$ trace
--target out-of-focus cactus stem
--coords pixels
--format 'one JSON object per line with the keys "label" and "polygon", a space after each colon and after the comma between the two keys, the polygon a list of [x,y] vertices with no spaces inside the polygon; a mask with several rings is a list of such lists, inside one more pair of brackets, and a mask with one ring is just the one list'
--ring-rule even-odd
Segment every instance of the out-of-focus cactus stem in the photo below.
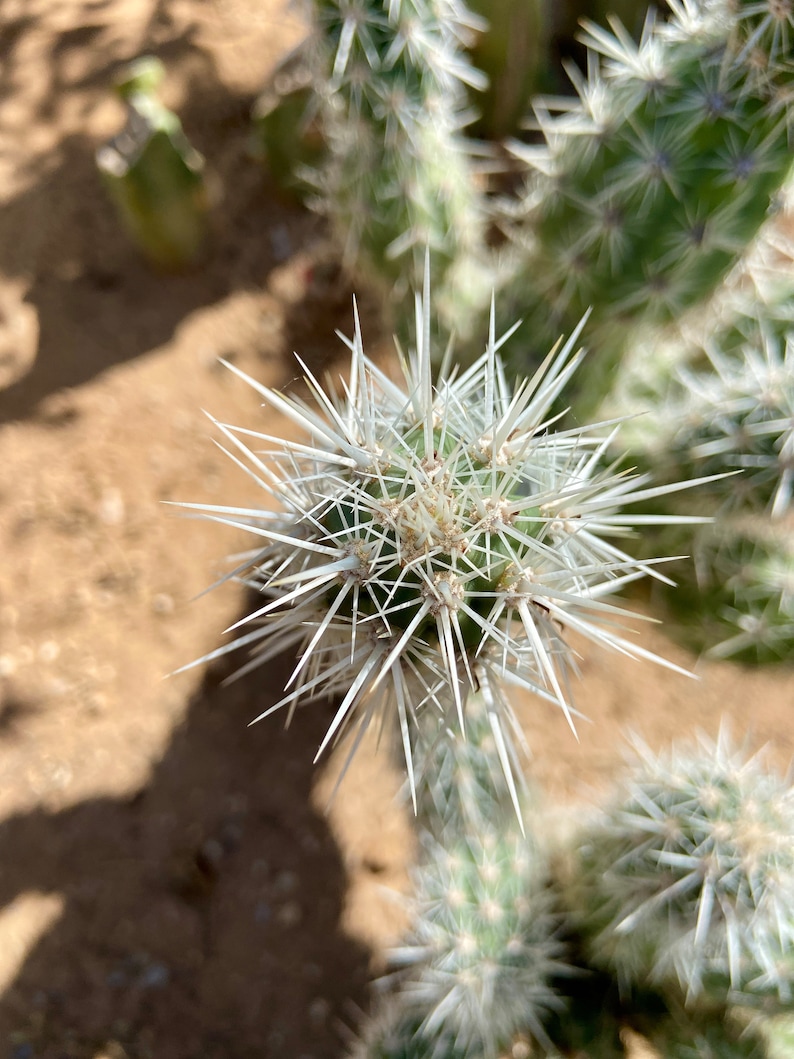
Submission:
{"label": "out-of-focus cactus stem", "polygon": [[104,184],[119,213],[123,226],[135,244],[152,264],[165,271],[179,271],[196,263],[206,241],[208,219],[203,157],[191,146],[184,134],[179,119],[159,102],[155,93],[165,74],[163,64],[154,57],[143,57],[127,67],[116,83],[116,89],[127,109],[127,122],[120,133],[97,150],[96,162]]}

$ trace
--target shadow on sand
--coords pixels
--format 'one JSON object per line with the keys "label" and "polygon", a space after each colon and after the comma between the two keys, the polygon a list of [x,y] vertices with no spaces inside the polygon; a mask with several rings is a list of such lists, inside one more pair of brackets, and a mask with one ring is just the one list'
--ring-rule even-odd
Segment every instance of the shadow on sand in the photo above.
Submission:
{"label": "shadow on sand", "polygon": [[345,1053],[340,1023],[350,1024],[352,1008],[365,1002],[369,953],[344,933],[339,924],[346,879],[339,851],[322,814],[311,805],[312,758],[328,720],[322,705],[314,704],[286,732],[276,721],[248,728],[248,722],[275,699],[288,671],[288,661],[223,687],[221,669],[211,668],[147,785],[129,797],[94,799],[57,813],[36,809],[0,823],[0,908],[28,891],[61,896],[63,913],[33,948],[4,999],[0,1038],[17,1042],[7,1054],[15,1059],[93,1059],[112,1040],[127,1059],[240,1059],[274,1057],[332,1059]]}

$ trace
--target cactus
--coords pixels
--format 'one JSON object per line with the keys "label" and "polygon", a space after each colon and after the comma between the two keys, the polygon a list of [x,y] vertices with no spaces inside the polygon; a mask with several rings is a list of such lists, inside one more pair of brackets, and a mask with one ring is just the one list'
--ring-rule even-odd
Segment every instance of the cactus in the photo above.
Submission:
{"label": "cactus", "polygon": [[660,1019],[649,1034],[650,1041],[662,1059],[768,1059],[768,1048],[765,1040],[756,1027],[742,1028],[725,1019],[699,1020],[695,1023],[678,1016]]}
{"label": "cactus", "polygon": [[[532,1056],[618,1059],[632,1033],[642,1032],[664,1059],[777,1059],[787,1032],[780,1017],[794,1002],[794,791],[721,737],[690,752],[656,757],[644,746],[620,801],[582,832],[568,880],[551,881],[542,814],[522,781],[509,690],[517,685],[561,709],[574,728],[568,632],[631,656],[649,657],[616,627],[625,611],[602,598],[646,575],[667,585],[654,560],[633,558],[607,538],[657,526],[674,548],[642,546],[653,553],[694,551],[698,592],[678,592],[721,655],[765,661],[794,655],[794,570],[791,301],[783,285],[756,309],[729,284],[724,313],[700,345],[688,349],[665,328],[684,310],[709,297],[758,232],[790,170],[788,131],[794,17],[789,0],[673,0],[669,23],[648,22],[638,46],[616,21],[613,36],[589,23],[590,77],[573,74],[579,97],[554,119],[543,101],[535,107],[547,145],[517,152],[535,168],[520,198],[501,213],[512,244],[507,254],[487,251],[486,227],[495,214],[462,133],[468,119],[463,85],[483,82],[462,57],[474,20],[456,0],[312,0],[312,35],[298,58],[309,67],[327,155],[311,179],[356,272],[379,277],[384,294],[402,293],[430,263],[439,283],[432,314],[428,280],[416,304],[416,336],[398,382],[367,359],[357,319],[348,377],[329,392],[305,369],[305,398],[254,385],[267,404],[306,434],[298,441],[218,423],[234,459],[266,491],[267,507],[183,505],[259,538],[230,575],[262,594],[262,605],[231,628],[232,638],[202,660],[247,648],[241,674],[287,651],[298,655],[283,695],[262,717],[319,696],[336,696],[336,710],[318,751],[347,739],[347,764],[373,721],[399,739],[420,838],[410,932],[396,952],[390,995],[377,1007],[353,1053],[363,1059],[495,1059],[519,1039]],[[662,418],[629,429],[642,465],[663,476],[622,471],[611,453],[619,416],[585,427],[583,410],[599,405],[626,348],[653,323],[665,356],[645,372]],[[528,317],[530,327],[496,338],[494,304]],[[561,424],[557,404],[575,381],[580,425]],[[499,354],[503,347],[521,369],[544,359],[512,388]],[[680,477],[701,490],[669,512],[658,501],[681,489]],[[592,304],[591,355],[575,352],[587,307]],[[485,353],[473,342],[494,287]],[[451,368],[451,334],[460,335],[469,365]],[[567,962],[577,962],[582,984],[566,989]],[[717,522],[681,543],[684,526],[709,523]],[[272,130],[288,112],[292,98],[272,111]]]}
{"label": "cactus", "polygon": [[476,259],[485,221],[470,150],[460,131],[471,118],[466,106],[465,85],[484,86],[484,78],[467,63],[462,45],[478,22],[455,0],[361,0],[314,0],[312,7],[315,28],[308,53],[314,70],[329,157],[316,173],[316,205],[329,216],[343,243],[345,260],[354,274],[378,281],[386,294],[396,287],[394,305],[404,304],[407,291],[420,286],[425,251],[429,248],[436,285],[436,305],[446,332],[469,328],[468,320],[486,307],[491,283],[482,284]]}
{"label": "cactus", "polygon": [[518,246],[513,277],[501,298],[528,313],[539,350],[591,305],[593,313],[591,368],[578,379],[586,409],[603,398],[633,328],[674,321],[682,311],[710,295],[760,228],[791,166],[786,100],[791,85],[793,16],[787,4],[686,0],[672,4],[672,19],[663,25],[649,20],[639,46],[616,21],[613,35],[588,22],[584,39],[592,54],[589,79],[573,75],[579,99],[555,119],[540,100],[535,109],[547,144],[518,152],[534,170],[510,231]]}
{"label": "cactus", "polygon": [[561,1000],[548,983],[552,973],[559,969],[561,948],[554,936],[555,921],[549,912],[547,895],[539,884],[530,851],[514,817],[511,826],[487,836],[484,842],[459,834],[425,842],[423,863],[416,874],[412,938],[394,954],[396,960],[409,968],[399,993],[402,1009],[423,1018],[415,1035],[419,1054],[431,1053],[439,1042],[449,1041],[456,1050],[467,1056],[480,1055],[495,1059],[519,1032],[529,1032],[543,1041],[549,1041],[542,1026],[550,1010],[560,1006]]}
{"label": "cactus", "polygon": [[[255,480],[282,505],[282,512],[187,504],[214,519],[245,528],[267,543],[234,572],[268,601],[232,628],[249,628],[204,660],[247,646],[254,653],[243,672],[286,650],[299,650],[299,659],[283,698],[262,716],[286,707],[290,716],[301,699],[339,692],[344,696],[318,753],[348,731],[365,729],[374,715],[396,715],[412,777],[411,731],[418,713],[454,714],[462,731],[469,694],[481,688],[493,697],[492,721],[504,774],[511,775],[509,706],[500,688],[512,682],[561,707],[572,726],[574,714],[567,686],[571,658],[563,636],[570,628],[594,642],[630,655],[648,655],[609,626],[622,611],[599,598],[646,574],[656,576],[653,562],[633,560],[603,537],[620,532],[633,520],[619,509],[685,486],[648,487],[648,480],[599,464],[611,437],[591,428],[549,432],[548,411],[582,359],[574,352],[578,331],[514,395],[508,387],[498,355],[493,319],[485,353],[468,371],[431,382],[429,285],[417,303],[417,347],[404,365],[405,389],[398,387],[365,356],[358,324],[351,348],[351,375],[342,397],[332,401],[308,371],[305,380],[319,408],[252,383],[268,404],[306,432],[309,441],[281,442],[267,434],[218,424],[224,435],[251,466]],[[244,438],[276,443],[274,470],[247,448]],[[666,516],[643,516],[643,523],[667,522]]]}
{"label": "cactus", "polygon": [[207,234],[207,199],[203,175],[204,159],[187,141],[177,117],[158,102],[154,93],[164,77],[164,68],[158,59],[146,56],[127,67],[117,83],[117,91],[127,107],[127,124],[120,134],[97,150],[96,163],[104,184],[119,213],[125,229],[144,255],[159,269],[178,272],[196,262],[203,248]]}
{"label": "cactus", "polygon": [[[710,648],[711,655],[755,663],[790,662],[794,656],[794,517],[772,523],[749,520],[729,520],[710,533],[697,537],[695,554],[698,598],[690,603],[688,628],[692,630],[693,618],[700,618],[704,635],[702,645]],[[681,591],[674,604],[681,612],[686,605],[687,591]]]}
{"label": "cactus", "polygon": [[625,990],[654,986],[691,1006],[719,1012],[731,1004],[785,1008],[794,998],[794,789],[764,767],[759,756],[745,757],[722,732],[715,743],[702,736],[696,751],[656,756],[638,743],[638,759],[622,796],[582,838],[577,858],[571,901],[593,965],[614,971]]}
{"label": "cactus", "polygon": [[[492,696],[482,689],[466,702],[466,738],[433,715],[421,715],[415,754],[416,781],[422,857],[414,876],[411,935],[392,955],[397,986],[370,1018],[363,1040],[381,1043],[363,1054],[374,1056],[422,1055],[496,1058],[518,1034],[529,1034],[550,1044],[543,1026],[550,1012],[560,1009],[562,1003],[550,980],[566,970],[545,878],[548,870],[545,856],[514,811],[515,792],[501,768]],[[521,787],[518,803],[526,809],[526,791]]]}
{"label": "cactus", "polygon": [[[662,480],[678,480],[694,474],[732,472],[730,477],[717,478],[675,508],[682,513],[693,508],[716,517],[715,525],[688,532],[668,527],[657,536],[656,547],[693,556],[694,564],[680,563],[669,571],[682,585],[664,598],[679,617],[691,646],[742,661],[771,662],[794,659],[794,560],[792,510],[794,482],[794,324],[790,284],[782,284],[773,298],[761,298],[761,287],[753,282],[750,291],[735,291],[724,312],[706,323],[699,341],[663,343],[644,383],[629,379],[623,388],[635,394],[612,401],[612,411],[637,411],[650,405],[651,412],[637,416],[625,432],[641,463]],[[634,372],[642,379],[643,367]]]}

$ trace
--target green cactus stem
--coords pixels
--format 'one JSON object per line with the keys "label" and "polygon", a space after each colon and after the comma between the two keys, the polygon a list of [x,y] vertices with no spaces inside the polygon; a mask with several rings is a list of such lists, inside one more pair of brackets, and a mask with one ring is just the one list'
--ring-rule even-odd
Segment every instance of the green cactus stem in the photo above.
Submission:
{"label": "green cactus stem", "polygon": [[[675,0],[669,23],[648,22],[639,46],[619,23],[613,22],[614,36],[588,22],[583,39],[593,54],[589,78],[573,73],[579,98],[555,118],[541,100],[535,108],[546,146],[519,151],[533,171],[509,232],[518,246],[513,276],[502,299],[529,318],[524,346],[536,343],[540,351],[588,307],[593,306],[592,352],[579,380],[582,415],[598,404],[608,389],[633,329],[675,321],[685,309],[709,297],[761,227],[791,167],[787,99],[791,88],[794,15],[787,3],[717,0]],[[513,344],[516,363],[526,368],[525,351]]]}
{"label": "green cactus stem", "polygon": [[159,60],[147,56],[127,68],[116,88],[127,108],[127,123],[121,133],[97,150],[96,162],[103,182],[118,211],[122,223],[131,239],[152,264],[165,271],[178,271],[195,264],[204,246],[207,234],[207,198],[203,173],[204,160],[187,141],[177,117],[158,102],[154,94],[164,75],[164,69]]}
{"label": "green cactus stem", "polygon": [[[394,295],[393,306],[405,305],[405,294],[421,285],[425,253],[429,249],[436,290],[437,321],[443,333],[469,333],[474,318],[486,311],[492,283],[481,275],[478,263],[485,220],[473,159],[461,129],[472,117],[467,108],[465,85],[484,86],[484,78],[467,63],[462,45],[477,22],[457,0],[315,0],[310,53],[328,155],[315,174],[317,207],[331,219],[344,248],[345,261],[354,274]],[[408,331],[398,310],[398,329],[403,337]]]}
{"label": "green cactus stem", "polygon": [[546,859],[515,814],[514,793],[501,766],[497,706],[485,687],[466,702],[466,737],[426,713],[421,717],[414,755],[422,857],[414,876],[411,934],[392,954],[397,988],[373,1016],[364,1038],[371,1042],[367,1057],[410,1055],[496,1059],[520,1033],[550,1044],[543,1026],[550,1014],[561,1010],[562,1002],[550,981],[566,971],[546,881]]}
{"label": "green cactus stem", "polygon": [[655,987],[696,1012],[724,1012],[730,1004],[786,1011],[794,997],[794,787],[766,769],[761,759],[734,750],[723,732],[715,742],[702,736],[694,749],[657,756],[639,743],[637,761],[621,791],[601,820],[582,836],[569,899],[577,925],[585,938],[591,963],[614,972],[625,989]]}

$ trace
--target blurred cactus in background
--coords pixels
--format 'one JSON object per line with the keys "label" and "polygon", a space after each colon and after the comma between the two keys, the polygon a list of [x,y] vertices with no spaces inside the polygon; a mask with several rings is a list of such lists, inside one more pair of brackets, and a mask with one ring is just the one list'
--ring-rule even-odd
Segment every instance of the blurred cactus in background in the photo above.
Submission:
{"label": "blurred cactus in background", "polygon": [[[694,494],[699,513],[712,515],[715,524],[694,531],[664,530],[656,546],[691,555],[691,563],[680,563],[672,573],[682,584],[664,597],[680,619],[686,639],[694,649],[749,662],[785,661],[794,658],[794,272],[780,273],[773,283],[754,270],[736,276],[736,289],[700,324],[698,337],[669,339],[648,349],[654,359],[650,366],[630,363],[622,381],[623,391],[609,406],[617,413],[640,413],[625,429],[632,451],[642,465],[663,480],[679,480],[694,474],[732,472]],[[691,510],[691,503],[674,501],[672,508],[682,513]],[[769,247],[759,248],[768,257]]]}
{"label": "blurred cactus in background", "polygon": [[732,748],[724,732],[715,743],[703,738],[694,750],[656,756],[642,746],[623,795],[582,837],[572,875],[571,909],[592,963],[615,973],[625,991],[653,987],[670,997],[670,1003],[719,1011],[733,1005],[786,1010],[794,997],[794,789],[766,770],[757,757],[748,757]]}
{"label": "blurred cactus in background", "polygon": [[[380,285],[385,294],[393,293],[392,307],[407,303],[409,292],[420,287],[425,253],[429,249],[435,288],[436,314],[447,333],[471,329],[475,315],[487,309],[487,283],[479,278],[485,215],[472,149],[462,132],[473,116],[467,103],[466,86],[484,87],[487,79],[468,62],[463,45],[481,23],[456,0],[316,0],[308,6],[312,28],[306,46],[307,62],[315,74],[314,88],[328,153],[314,172],[315,203],[329,218],[342,243],[344,258],[352,274]],[[405,336],[406,326],[398,317],[398,330]]]}
{"label": "blurred cactus in background", "polygon": [[294,194],[307,194],[312,189],[306,178],[312,167],[319,165],[326,150],[314,94],[314,76],[302,48],[298,48],[281,62],[256,102],[252,115],[253,125],[253,153],[266,164],[271,176],[281,188]]}
{"label": "blurred cactus in background", "polygon": [[128,66],[116,83],[116,88],[127,109],[127,123],[120,134],[97,150],[96,159],[101,178],[118,211],[123,226],[134,243],[154,266],[166,271],[180,271],[196,262],[203,248],[207,234],[207,200],[204,177],[204,159],[190,145],[183,132],[178,118],[157,100],[156,92],[165,75],[163,64],[154,57],[145,57]]}
{"label": "blurred cactus in background", "polygon": [[531,321],[527,344],[538,342],[540,355],[546,342],[592,306],[593,356],[580,383],[587,408],[597,405],[613,384],[615,370],[634,328],[673,322],[683,311],[710,296],[762,226],[791,166],[788,103],[792,75],[790,33],[794,33],[794,16],[784,5],[694,1],[673,5],[669,22],[648,21],[639,46],[616,21],[611,34],[589,22],[583,39],[592,52],[589,77],[573,74],[578,100],[536,104],[535,113],[546,144],[519,151],[533,169],[508,230],[517,246],[514,272],[503,297]]}

